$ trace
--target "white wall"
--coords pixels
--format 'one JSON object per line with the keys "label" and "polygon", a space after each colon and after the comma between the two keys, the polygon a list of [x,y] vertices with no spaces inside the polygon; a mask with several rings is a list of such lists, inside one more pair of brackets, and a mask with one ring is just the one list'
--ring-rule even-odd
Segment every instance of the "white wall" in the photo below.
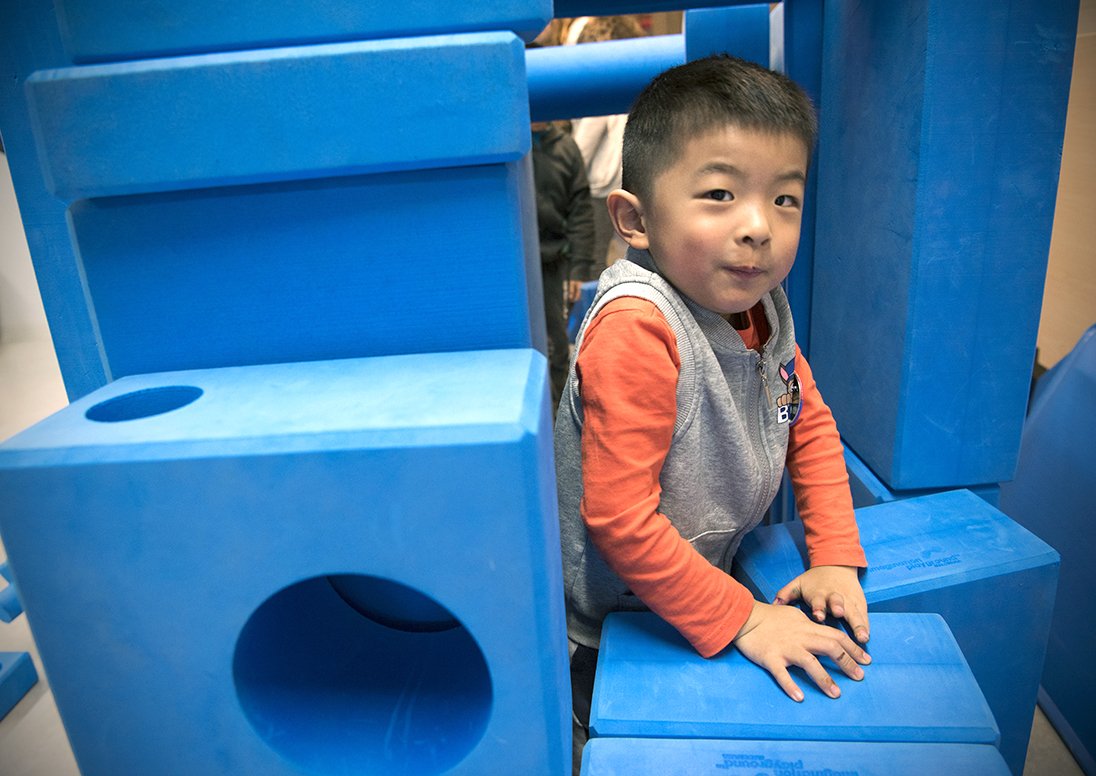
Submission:
{"label": "white wall", "polygon": [[17,342],[49,340],[49,333],[13,189],[6,156],[0,154],[0,342]]}
{"label": "white wall", "polygon": [[1066,355],[1087,328],[1096,323],[1096,217],[1093,213],[1093,204],[1096,200],[1096,0],[1082,0],[1062,163],[1038,339],[1039,362],[1049,368]]}

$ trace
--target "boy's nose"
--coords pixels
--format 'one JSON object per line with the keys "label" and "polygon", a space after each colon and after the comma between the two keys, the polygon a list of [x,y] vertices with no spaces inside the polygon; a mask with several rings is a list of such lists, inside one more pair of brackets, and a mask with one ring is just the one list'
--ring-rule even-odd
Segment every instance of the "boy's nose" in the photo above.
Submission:
{"label": "boy's nose", "polygon": [[743,208],[740,212],[741,219],[737,227],[736,239],[741,243],[757,247],[767,244],[771,238],[771,231],[768,217],[761,207],[752,206]]}

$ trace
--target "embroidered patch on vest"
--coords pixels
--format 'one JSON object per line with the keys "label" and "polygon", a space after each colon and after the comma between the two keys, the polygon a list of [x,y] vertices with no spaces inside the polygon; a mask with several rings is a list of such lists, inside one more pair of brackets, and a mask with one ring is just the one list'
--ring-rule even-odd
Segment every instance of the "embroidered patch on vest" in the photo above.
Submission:
{"label": "embroidered patch on vest", "polygon": [[776,399],[777,422],[794,424],[798,418],[801,407],[801,398],[800,383],[798,377],[795,373],[795,361],[794,356],[787,364],[780,367],[779,373],[787,391]]}

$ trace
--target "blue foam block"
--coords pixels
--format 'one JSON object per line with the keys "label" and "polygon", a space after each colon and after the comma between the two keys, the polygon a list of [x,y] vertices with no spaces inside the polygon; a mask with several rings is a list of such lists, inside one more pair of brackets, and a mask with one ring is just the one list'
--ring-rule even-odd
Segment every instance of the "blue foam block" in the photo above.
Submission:
{"label": "blue foam block", "polygon": [[166,3],[156,0],[60,0],[57,5],[57,22],[68,51],[76,62],[143,58],[171,54],[268,47],[293,42],[305,43],[482,30],[515,30],[531,40],[552,18],[551,0],[495,0],[473,3],[454,3],[443,0],[419,0],[413,3],[362,3],[355,0],[284,0],[274,5],[258,0],[239,0],[227,6],[215,0],[195,0],[185,3]]}
{"label": "blue foam block", "polygon": [[582,323],[592,304],[598,285],[598,281],[587,281],[582,284],[579,298],[571,308],[568,319],[568,335],[570,343],[574,343]]}
{"label": "blue foam block", "polygon": [[[1013,476],[1028,395],[1053,217],[1078,17],[1077,0],[955,3],[941,0],[877,1],[825,5],[822,123],[818,159],[818,203],[811,330],[811,364],[847,442],[892,489],[945,488],[1005,481]],[[969,207],[972,202],[993,203],[992,207]]]}
{"label": "blue foam block", "polygon": [[5,717],[37,682],[38,676],[32,660],[29,653],[0,652],[0,719]]}
{"label": "blue foam block", "polygon": [[1096,586],[1096,559],[1093,552],[1093,504],[1096,499],[1096,462],[1089,448],[1096,431],[1096,326],[1091,327],[1063,360],[1040,379],[1024,431],[1016,477],[1001,487],[1001,509],[1059,549],[1062,555],[1059,593],[1055,604],[1043,677],[1040,704],[1087,774],[1096,773],[1096,670],[1090,658],[1096,639],[1096,602],[1089,592]]}
{"label": "blue foam block", "polygon": [[865,669],[866,678],[859,683],[844,676],[827,657],[821,660],[842,690],[841,699],[829,699],[798,669],[794,675],[806,698],[800,704],[790,699],[767,672],[731,647],[710,660],[701,657],[672,627],[652,613],[615,613],[606,618],[600,647],[590,721],[591,736],[662,738],[704,738],[968,743],[995,744],[999,734],[991,712],[943,618],[932,614],[883,614],[873,624],[871,650],[872,664]]}
{"label": "blue foam block", "polygon": [[768,2],[710,9],[694,9],[685,11],[683,24],[685,37],[686,59],[691,61],[714,54],[727,53],[769,67],[770,38],[769,29],[770,8]]}
{"label": "blue foam block", "polygon": [[0,445],[0,529],[76,760],[84,774],[159,773],[168,762],[174,772],[212,774],[455,773],[563,774],[570,757],[570,706],[546,362],[535,350],[500,350],[205,370],[122,378]]}
{"label": "blue foam block", "polygon": [[696,739],[651,739],[599,738],[590,740],[583,749],[582,776],[797,776],[801,775],[834,776],[845,774],[860,776],[923,776],[927,774],[947,774],[957,776],[1007,776],[1009,771],[998,751],[990,745],[827,742],[809,741],[739,741]]}
{"label": "blue foam block", "polygon": [[113,377],[158,371],[478,348],[541,347],[544,322],[531,169],[525,160],[509,164],[372,175],[329,180],[89,200],[75,204],[68,215],[80,254],[85,288],[94,308],[101,354]]}
{"label": "blue foam block", "polygon": [[[859,508],[906,498],[914,498],[940,491],[923,489],[908,491],[896,491],[887,487],[856,454],[852,449],[844,445],[844,455],[854,507]],[[992,506],[998,506],[1000,494],[1000,486],[995,484],[965,488],[980,497]]]}
{"label": "blue foam block", "polygon": [[[881,504],[856,511],[860,534],[870,565],[861,580],[871,612],[937,612],[945,617],[992,709],[1002,734],[1001,751],[1015,774],[1022,772],[1046,647],[1058,573],[1059,555],[1050,546],[969,491],[953,491]],[[802,523],[795,522],[756,529],[745,537],[736,557],[735,575],[761,600],[771,601],[781,587],[804,570],[806,557]],[[874,653],[875,628],[868,648]]]}
{"label": "blue foam block", "polygon": [[479,164],[519,159],[529,148],[528,105],[522,43],[510,33],[472,34],[268,49],[44,70],[27,78],[26,97],[48,188],[62,200],[379,171]]}

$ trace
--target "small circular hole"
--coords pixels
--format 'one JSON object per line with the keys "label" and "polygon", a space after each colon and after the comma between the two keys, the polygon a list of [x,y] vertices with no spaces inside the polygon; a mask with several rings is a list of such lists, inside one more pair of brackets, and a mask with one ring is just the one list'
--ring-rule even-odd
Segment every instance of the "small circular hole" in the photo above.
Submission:
{"label": "small circular hole", "polygon": [[132,420],[163,414],[183,407],[198,399],[203,393],[202,389],[191,386],[167,386],[140,390],[118,396],[95,405],[86,411],[85,417],[92,421],[108,423]]}

